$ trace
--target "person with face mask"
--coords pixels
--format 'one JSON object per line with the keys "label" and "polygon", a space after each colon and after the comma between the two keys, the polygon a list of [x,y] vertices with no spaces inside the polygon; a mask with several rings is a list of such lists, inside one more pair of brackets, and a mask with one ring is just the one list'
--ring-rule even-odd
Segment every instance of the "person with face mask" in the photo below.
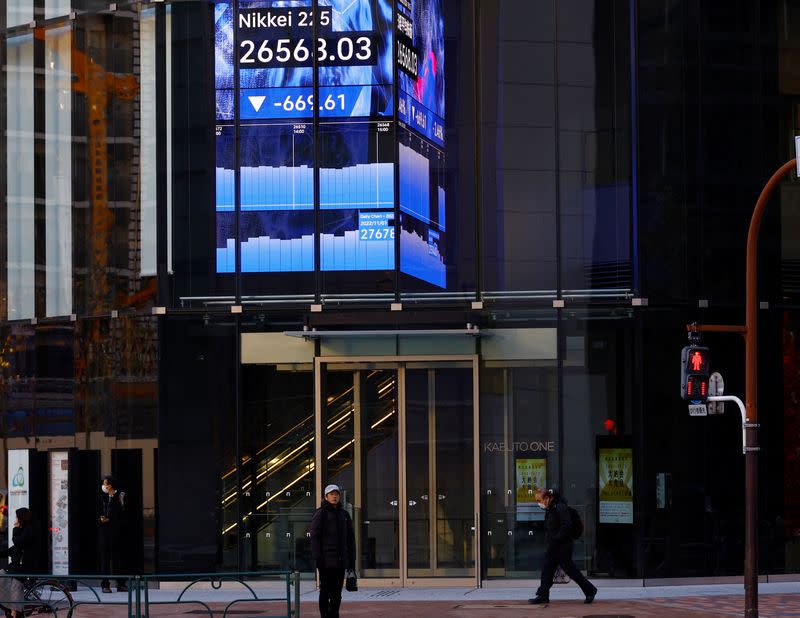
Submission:
{"label": "person with face mask", "polygon": [[339,609],[341,601],[345,569],[355,569],[355,539],[353,523],[347,511],[342,506],[340,488],[332,483],[324,489],[324,499],[320,508],[314,514],[310,526],[312,557],[319,572],[320,588],[319,593],[319,608],[321,618],[339,618]]}
{"label": "person with face mask", "polygon": [[[113,477],[105,476],[100,487],[101,492],[98,521],[98,541],[100,561],[100,573],[104,575],[118,574],[122,572],[125,556],[122,542],[124,529],[125,503],[125,493],[117,490]],[[125,579],[117,578],[117,591],[127,593],[128,589]],[[107,578],[102,581],[101,585],[103,593],[111,593],[110,582]]]}
{"label": "person with face mask", "polygon": [[572,517],[568,509],[567,501],[551,489],[540,489],[535,492],[535,497],[540,508],[544,509],[546,513],[544,521],[546,549],[541,575],[541,582],[534,598],[529,599],[529,604],[545,604],[549,602],[549,593],[557,569],[560,565],[564,571],[573,581],[579,585],[585,596],[585,603],[592,603],[597,593],[597,589],[580,571],[572,559],[573,550]]}

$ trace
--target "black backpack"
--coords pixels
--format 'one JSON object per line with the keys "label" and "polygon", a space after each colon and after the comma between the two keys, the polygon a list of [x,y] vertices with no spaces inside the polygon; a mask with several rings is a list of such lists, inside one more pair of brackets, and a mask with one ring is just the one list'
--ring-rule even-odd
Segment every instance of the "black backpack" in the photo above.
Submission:
{"label": "black backpack", "polygon": [[584,525],[581,519],[579,514],[573,507],[568,505],[567,507],[571,520],[571,524],[570,529],[571,537],[575,540],[581,537],[584,531]]}

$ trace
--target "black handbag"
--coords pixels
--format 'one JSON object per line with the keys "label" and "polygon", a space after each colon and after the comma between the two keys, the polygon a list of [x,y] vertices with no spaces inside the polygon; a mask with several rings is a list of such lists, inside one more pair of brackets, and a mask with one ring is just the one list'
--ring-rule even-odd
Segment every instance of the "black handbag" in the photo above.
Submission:
{"label": "black handbag", "polygon": [[345,575],[345,589],[351,592],[358,591],[358,583],[357,585],[358,577],[356,571],[353,569],[347,569]]}

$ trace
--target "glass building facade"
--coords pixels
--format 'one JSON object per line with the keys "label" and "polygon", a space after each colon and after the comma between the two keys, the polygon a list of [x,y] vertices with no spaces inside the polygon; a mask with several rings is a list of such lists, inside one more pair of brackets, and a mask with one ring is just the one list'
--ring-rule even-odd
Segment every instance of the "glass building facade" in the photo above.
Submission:
{"label": "glass building facade", "polygon": [[[544,548],[543,516],[532,497],[535,487],[557,487],[582,515],[586,533],[576,545],[576,563],[594,577],[637,579],[737,576],[743,571],[744,469],[737,412],[691,419],[678,391],[678,360],[689,323],[740,324],[744,317],[745,244],[752,209],[765,180],[790,157],[800,126],[800,2],[605,0],[246,0],[100,3],[93,0],[6,0],[2,18],[0,217],[0,404],[3,486],[8,505],[23,498],[18,472],[27,475],[25,499],[49,528],[58,516],[53,476],[63,470],[72,543],[50,543],[50,565],[76,573],[95,572],[94,509],[101,474],[113,473],[130,498],[130,572],[312,569],[308,525],[324,484],[338,483],[356,526],[359,571],[365,581],[402,586],[538,578]],[[800,403],[800,184],[787,176],[768,207],[759,241],[760,570],[774,576],[800,574]],[[744,396],[744,344],[733,334],[705,336],[728,393]]]}

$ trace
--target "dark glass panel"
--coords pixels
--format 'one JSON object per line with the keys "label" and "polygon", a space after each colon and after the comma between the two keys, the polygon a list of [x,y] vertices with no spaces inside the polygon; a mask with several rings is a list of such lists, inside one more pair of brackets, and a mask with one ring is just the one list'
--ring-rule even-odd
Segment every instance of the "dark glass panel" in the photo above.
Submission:
{"label": "dark glass panel", "polygon": [[[209,570],[238,568],[239,517],[237,500],[225,499],[237,492],[235,388],[237,327],[232,321],[194,318],[168,318],[161,323],[159,333],[161,348],[160,374],[163,386],[160,395],[158,478],[158,572],[203,572]],[[187,518],[186,513],[196,514]]]}
{"label": "dark glass panel", "polygon": [[636,465],[651,452],[634,449],[624,469],[633,476],[633,498],[623,506],[625,523],[608,523],[613,517],[605,515],[598,500],[600,465],[598,458],[601,437],[619,438],[627,449],[634,430],[632,408],[634,373],[633,344],[631,333],[631,321],[614,313],[581,311],[570,311],[561,323],[560,356],[563,360],[563,475],[562,490],[567,498],[581,513],[586,528],[575,557],[576,561],[591,572],[616,577],[633,577],[641,572],[636,549],[637,527],[636,509],[644,507],[644,499],[637,494],[641,483],[650,481],[638,478]]}
{"label": "dark glass panel", "polygon": [[242,365],[243,413],[241,493],[243,524],[247,533],[243,541],[243,567],[252,570],[264,569],[309,571],[315,568],[310,559],[310,545],[305,532],[317,504],[314,482],[314,381],[311,367],[260,365]]}
{"label": "dark glass panel", "polygon": [[[485,2],[481,4],[481,56],[480,60],[481,90],[481,215],[482,289],[487,293],[513,291],[554,292],[556,285],[556,184],[555,49],[553,38],[553,3],[512,0],[501,2]],[[538,25],[532,29],[520,27],[522,23]]]}
{"label": "dark glass panel", "polygon": [[221,237],[234,239],[234,218],[230,219],[228,227],[218,229],[215,205],[216,141],[214,96],[214,4],[202,2],[181,2],[171,5],[171,62],[173,79],[171,85],[173,146],[172,157],[173,219],[172,223],[173,305],[182,307],[203,306],[221,296],[231,302],[234,292],[234,271],[219,273],[217,266],[217,250]]}
{"label": "dark glass panel", "polygon": [[487,578],[532,578],[539,571],[545,549],[543,534],[544,513],[536,504],[533,491],[539,487],[558,486],[561,475],[559,465],[562,446],[559,442],[557,373],[553,367],[537,367],[533,361],[516,363],[494,362],[486,363],[481,371],[481,415],[480,419],[482,520],[485,531],[482,544],[482,577]]}

